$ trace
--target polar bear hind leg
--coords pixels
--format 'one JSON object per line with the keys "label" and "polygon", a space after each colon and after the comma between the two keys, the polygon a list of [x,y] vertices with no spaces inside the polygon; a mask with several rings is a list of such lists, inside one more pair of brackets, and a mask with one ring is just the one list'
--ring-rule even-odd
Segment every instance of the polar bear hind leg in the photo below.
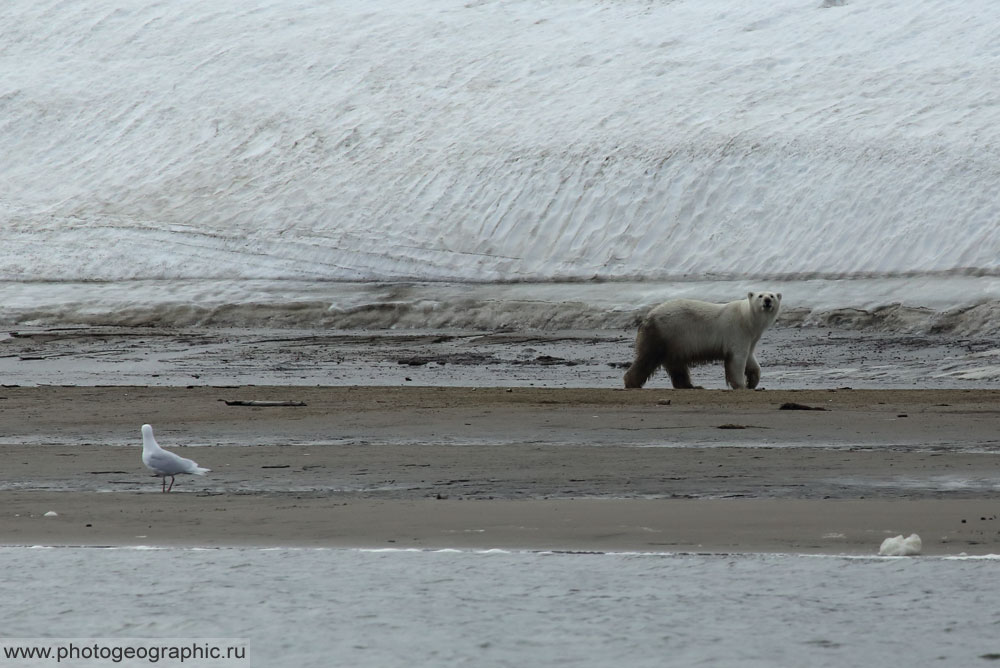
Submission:
{"label": "polar bear hind leg", "polygon": [[635,357],[624,376],[625,388],[641,388],[660,365],[664,358],[665,349],[655,325],[648,320],[644,320],[640,325],[635,344]]}

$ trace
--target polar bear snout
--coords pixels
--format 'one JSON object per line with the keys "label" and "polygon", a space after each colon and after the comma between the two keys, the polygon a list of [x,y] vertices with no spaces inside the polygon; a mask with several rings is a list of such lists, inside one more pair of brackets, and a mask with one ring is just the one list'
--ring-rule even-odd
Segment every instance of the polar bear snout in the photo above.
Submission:
{"label": "polar bear snout", "polygon": [[759,308],[764,312],[774,312],[779,308],[781,296],[780,293],[768,293],[750,293],[751,297],[751,300],[756,299],[759,304]]}

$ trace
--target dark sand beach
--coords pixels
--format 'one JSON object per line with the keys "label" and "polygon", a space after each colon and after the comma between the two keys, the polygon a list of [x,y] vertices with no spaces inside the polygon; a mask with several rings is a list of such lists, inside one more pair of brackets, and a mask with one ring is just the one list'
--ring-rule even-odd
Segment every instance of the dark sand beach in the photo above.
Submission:
{"label": "dark sand beach", "polygon": [[[875,553],[886,536],[919,533],[927,554],[1000,553],[1000,392],[991,390],[804,390],[734,391],[423,387],[115,387],[43,386],[0,389],[0,448],[4,462],[0,486],[0,543],[11,545],[254,545],[640,551]],[[169,495],[140,463],[139,425],[153,423],[159,443],[212,469],[204,478],[181,476]],[[297,405],[236,405],[232,402],[289,402]],[[781,409],[789,403],[820,410]]]}

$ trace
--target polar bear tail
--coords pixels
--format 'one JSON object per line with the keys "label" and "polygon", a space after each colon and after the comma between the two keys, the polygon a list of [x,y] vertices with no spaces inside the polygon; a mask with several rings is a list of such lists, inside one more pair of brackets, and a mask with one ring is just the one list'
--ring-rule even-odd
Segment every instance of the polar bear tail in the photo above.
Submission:
{"label": "polar bear tail", "polygon": [[646,318],[640,325],[635,344],[635,357],[624,377],[625,388],[641,388],[664,360],[665,352],[662,341],[655,324],[650,318]]}

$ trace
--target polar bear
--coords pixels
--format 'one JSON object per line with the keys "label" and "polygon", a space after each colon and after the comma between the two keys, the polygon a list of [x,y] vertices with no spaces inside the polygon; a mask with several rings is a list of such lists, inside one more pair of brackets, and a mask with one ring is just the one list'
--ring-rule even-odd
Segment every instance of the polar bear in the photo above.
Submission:
{"label": "polar bear", "polygon": [[747,298],[723,304],[685,299],[671,300],[654,307],[640,324],[635,346],[635,358],[624,377],[625,388],[641,388],[660,364],[670,376],[674,388],[693,388],[689,373],[689,365],[712,361],[724,360],[727,385],[735,389],[756,388],[760,378],[760,367],[754,356],[755,347],[762,334],[777,318],[782,293],[766,292],[749,292]]}

